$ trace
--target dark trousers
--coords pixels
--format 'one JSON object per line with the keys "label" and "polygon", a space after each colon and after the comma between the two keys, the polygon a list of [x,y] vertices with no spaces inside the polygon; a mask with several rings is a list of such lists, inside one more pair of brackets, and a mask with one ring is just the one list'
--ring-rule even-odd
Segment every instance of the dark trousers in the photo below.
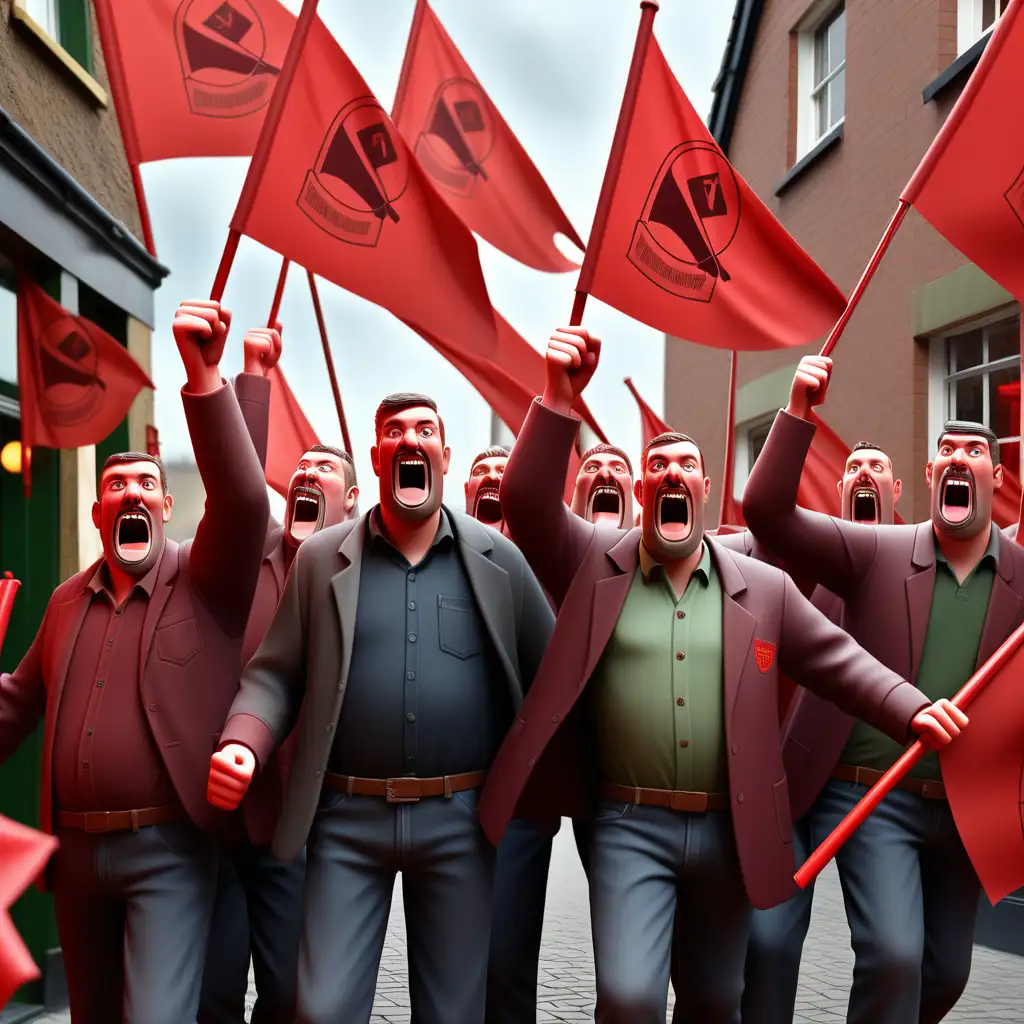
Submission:
{"label": "dark trousers", "polygon": [[495,868],[495,849],[484,836],[478,820],[476,791],[456,792],[449,798],[431,797],[412,803],[389,803],[380,798],[341,794],[324,790],[307,843],[307,871],[299,965],[298,1024],[369,1024],[396,874],[401,872],[407,935],[411,1016],[418,1024],[479,1024],[484,1020]]}
{"label": "dark trousers", "polygon": [[[980,885],[961,842],[948,803],[924,798],[900,789],[893,790],[839,851],[837,862],[856,959],[847,1024],[935,1024],[948,1014],[963,992],[969,977]],[[832,779],[813,808],[815,833],[830,831],[866,792],[866,787]]]}
{"label": "dark trousers", "polygon": [[216,851],[210,837],[186,820],[132,831],[92,834],[76,830],[63,830],[51,865],[57,922],[68,986],[71,1016],[75,1024],[179,1024],[195,1020],[199,1002],[203,960],[216,886]]}
{"label": "dark trousers", "polygon": [[[594,822],[590,850],[590,895],[597,990],[596,1021],[600,1024],[664,1024],[674,934],[679,938],[676,1019],[680,1024],[732,1024],[740,1009],[750,910],[739,867],[729,812],[691,814],[603,799]],[[674,928],[677,913],[685,926]]]}
{"label": "dark trousers", "polygon": [[306,854],[288,864],[275,858],[268,847],[239,842],[220,852],[217,892],[206,955],[198,1024],[243,1024],[251,957],[258,996],[251,1017],[252,1024],[292,1024],[295,1018],[299,944]]}
{"label": "dark trousers", "polygon": [[539,962],[548,876],[553,838],[528,820],[512,820],[498,847],[495,875],[493,912],[487,980],[486,1024],[532,1024],[537,1016]]}

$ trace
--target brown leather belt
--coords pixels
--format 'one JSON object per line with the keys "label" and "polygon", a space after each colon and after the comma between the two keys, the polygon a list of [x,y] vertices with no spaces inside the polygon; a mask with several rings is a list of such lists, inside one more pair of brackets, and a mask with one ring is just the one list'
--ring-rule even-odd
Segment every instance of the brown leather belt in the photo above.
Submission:
{"label": "brown leather belt", "polygon": [[[869,787],[874,785],[886,773],[873,769],[844,765],[839,765],[832,773],[831,777],[835,779]],[[947,800],[945,788],[943,782],[932,780],[924,780],[916,778],[905,778],[896,783],[896,787],[916,794],[927,799],[942,800]]]}
{"label": "brown leather belt", "polygon": [[174,821],[183,820],[186,816],[183,809],[175,804],[134,810],[82,812],[71,812],[59,810],[57,814],[58,824],[63,828],[74,829],[96,834],[130,830],[136,832],[143,827],[165,824]]}
{"label": "brown leather belt", "polygon": [[417,802],[424,797],[451,797],[452,793],[482,787],[486,779],[486,770],[460,774],[429,778],[404,777],[384,779],[373,779],[344,776],[329,772],[325,773],[325,784],[328,788],[351,795],[360,795],[382,797],[389,803]]}
{"label": "brown leather belt", "polygon": [[729,794],[680,791],[633,787],[608,783],[601,786],[601,795],[608,799],[641,805],[664,807],[677,811],[697,813],[729,809]]}

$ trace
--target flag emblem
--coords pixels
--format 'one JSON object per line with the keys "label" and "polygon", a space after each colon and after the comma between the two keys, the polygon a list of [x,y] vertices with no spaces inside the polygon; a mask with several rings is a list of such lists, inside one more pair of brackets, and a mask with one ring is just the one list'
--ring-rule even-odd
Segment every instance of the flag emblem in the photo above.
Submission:
{"label": "flag emblem", "polygon": [[58,427],[72,427],[87,421],[94,413],[102,399],[105,385],[98,375],[99,357],[97,345],[80,321],[68,315],[55,320],[43,331],[34,350],[40,388],[40,403],[48,420]]}
{"label": "flag emblem", "polygon": [[755,639],[754,644],[755,658],[758,669],[763,673],[767,673],[773,664],[775,652],[775,645],[769,642]]}
{"label": "flag emblem", "polygon": [[476,82],[462,78],[451,78],[441,83],[427,109],[426,121],[415,142],[415,153],[422,166],[438,186],[463,198],[470,198],[478,180],[488,181],[488,176],[483,166],[493,150],[495,141],[495,122],[487,96]]}
{"label": "flag emblem", "polygon": [[680,143],[669,152],[658,171],[631,239],[627,257],[636,268],[655,285],[679,297],[695,301],[710,302],[718,282],[728,282],[730,278],[722,257],[734,239],[739,226],[740,210],[740,187],[732,167],[714,144],[701,140]]}
{"label": "flag emblem", "polygon": [[1014,182],[1004,195],[1012,211],[1020,222],[1022,227],[1024,227],[1024,169],[1023,167]]}
{"label": "flag emblem", "polygon": [[248,0],[182,0],[175,14],[175,35],[190,109],[193,114],[217,118],[239,118],[255,113],[269,102],[280,69],[265,62],[266,34],[258,13]]}
{"label": "flag emblem", "polygon": [[398,224],[400,216],[394,205],[405,192],[409,178],[408,156],[389,118],[374,98],[365,96],[348,103],[336,116],[322,144],[313,168],[308,171],[297,201],[300,208],[317,226],[339,240],[356,246],[373,247],[377,245],[386,218]]}

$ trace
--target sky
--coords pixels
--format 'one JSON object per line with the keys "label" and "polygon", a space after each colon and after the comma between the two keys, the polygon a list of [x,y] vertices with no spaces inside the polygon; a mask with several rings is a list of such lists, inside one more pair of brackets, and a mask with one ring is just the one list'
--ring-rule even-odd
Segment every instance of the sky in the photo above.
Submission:
{"label": "sky", "polygon": [[[582,238],[588,238],[639,21],[639,2],[632,0],[434,0],[431,5],[494,103],[526,149]],[[459,372],[388,311],[321,279],[319,290],[352,443],[364,510],[377,500],[377,483],[370,466],[374,411],[381,397],[396,391],[424,391],[436,398],[452,453],[444,500],[459,509],[472,457],[490,443],[490,408]],[[162,455],[168,462],[192,458],[179,392],[185,378],[170,328],[179,301],[208,296],[249,160],[245,159],[192,159],[147,164],[141,169],[159,259],[171,272],[156,294],[156,327],[153,338],[153,381]],[[583,323],[603,339],[601,365],[585,395],[610,441],[635,454],[640,448],[640,415],[622,380],[628,374],[654,409],[663,410],[663,335],[590,298]],[[318,13],[386,109],[392,106],[415,0],[321,0]],[[729,0],[663,0],[654,27],[661,48],[696,109],[706,117],[734,6]],[[577,273],[547,274],[522,266],[478,238],[483,271],[494,307],[534,346],[542,351],[552,330],[568,321]],[[341,445],[341,434],[305,275],[293,268],[282,302],[283,350],[280,366],[323,444]],[[223,300],[234,316],[222,369],[227,377],[241,371],[244,330],[265,324],[281,262],[280,255],[243,236]],[[272,513],[281,518],[284,502],[272,494]],[[302,0],[283,0],[296,13]]]}

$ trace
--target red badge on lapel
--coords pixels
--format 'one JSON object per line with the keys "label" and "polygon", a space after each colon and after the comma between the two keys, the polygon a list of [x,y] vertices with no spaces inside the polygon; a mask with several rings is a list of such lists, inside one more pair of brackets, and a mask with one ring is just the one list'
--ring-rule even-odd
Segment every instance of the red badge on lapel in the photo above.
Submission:
{"label": "red badge on lapel", "polygon": [[758,669],[763,673],[767,673],[774,661],[775,649],[775,644],[765,641],[755,639],[754,644],[755,658]]}

